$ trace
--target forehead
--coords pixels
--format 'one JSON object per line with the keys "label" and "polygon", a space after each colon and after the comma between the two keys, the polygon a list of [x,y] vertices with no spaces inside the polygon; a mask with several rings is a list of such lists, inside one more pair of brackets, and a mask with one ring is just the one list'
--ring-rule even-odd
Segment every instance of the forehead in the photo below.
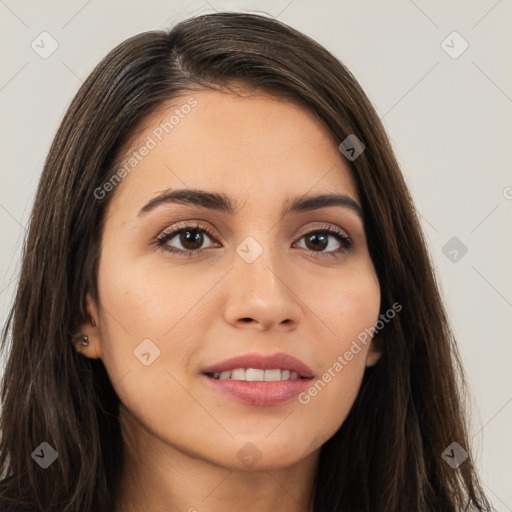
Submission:
{"label": "forehead", "polygon": [[176,188],[199,188],[220,191],[241,201],[282,201],[283,192],[290,196],[307,193],[343,192],[358,200],[358,194],[350,169],[338,149],[335,138],[313,112],[298,102],[264,93],[246,93],[241,97],[230,93],[211,91],[195,91],[165,103],[138,126],[122,156],[125,177],[117,188],[113,203],[124,199],[137,204],[161,191]]}

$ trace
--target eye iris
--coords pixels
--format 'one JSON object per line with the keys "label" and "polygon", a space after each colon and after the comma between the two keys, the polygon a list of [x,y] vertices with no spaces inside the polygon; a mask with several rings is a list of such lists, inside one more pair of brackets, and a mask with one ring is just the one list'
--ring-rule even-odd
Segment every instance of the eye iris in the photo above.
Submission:
{"label": "eye iris", "polygon": [[325,234],[314,233],[306,236],[306,244],[308,248],[313,250],[318,249],[322,250],[326,248],[328,244],[328,238]]}
{"label": "eye iris", "polygon": [[203,239],[204,235],[198,231],[192,230],[188,230],[180,233],[180,241],[182,245],[185,249],[194,250],[199,249],[203,243]]}

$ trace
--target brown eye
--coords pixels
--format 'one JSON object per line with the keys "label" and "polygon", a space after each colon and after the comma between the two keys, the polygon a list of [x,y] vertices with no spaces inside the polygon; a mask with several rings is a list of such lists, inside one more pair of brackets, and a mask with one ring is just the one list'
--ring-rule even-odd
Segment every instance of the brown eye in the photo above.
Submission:
{"label": "brown eye", "polygon": [[196,250],[200,248],[204,241],[204,234],[196,230],[186,230],[188,231],[183,231],[176,235],[183,248],[189,250]]}
{"label": "brown eye", "polygon": [[320,228],[309,232],[303,235],[299,240],[304,240],[304,244],[301,248],[307,249],[313,255],[316,257],[338,256],[343,253],[352,248],[352,241],[345,232],[340,229],[329,226],[325,228]]}
{"label": "brown eye", "polygon": [[328,241],[329,235],[318,233],[312,233],[305,236],[306,246],[311,250],[324,250],[328,245]]}
{"label": "brown eye", "polygon": [[157,237],[156,242],[157,246],[168,252],[189,255],[199,253],[206,249],[216,245],[212,243],[204,248],[205,239],[213,240],[213,234],[206,227],[186,225],[175,228],[169,231],[166,231]]}

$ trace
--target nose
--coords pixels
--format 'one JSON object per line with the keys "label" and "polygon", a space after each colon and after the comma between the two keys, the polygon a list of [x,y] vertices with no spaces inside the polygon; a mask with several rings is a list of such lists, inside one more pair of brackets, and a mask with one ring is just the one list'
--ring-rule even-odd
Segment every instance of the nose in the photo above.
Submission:
{"label": "nose", "polygon": [[228,297],[225,304],[224,314],[226,321],[238,328],[243,327],[248,327],[261,331],[276,329],[286,331],[295,329],[299,323],[302,313],[302,302],[293,287],[293,280],[290,269],[286,270],[286,263],[280,255],[275,251],[264,249],[258,258],[250,264],[236,254],[233,270],[229,274]]}

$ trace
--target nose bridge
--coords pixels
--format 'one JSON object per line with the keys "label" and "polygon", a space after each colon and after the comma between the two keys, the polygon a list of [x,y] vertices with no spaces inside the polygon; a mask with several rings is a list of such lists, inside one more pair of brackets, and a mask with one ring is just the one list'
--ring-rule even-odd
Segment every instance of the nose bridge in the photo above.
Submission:
{"label": "nose bridge", "polygon": [[297,321],[300,315],[300,307],[297,299],[287,283],[285,259],[273,239],[272,233],[266,233],[261,229],[257,234],[247,236],[236,248],[236,252],[228,302],[227,315],[228,319],[233,322],[245,321],[250,318],[263,326],[268,326],[284,322],[288,323],[292,320]]}
{"label": "nose bridge", "polygon": [[282,293],[280,288],[285,285],[276,277],[276,270],[285,267],[279,262],[284,259],[279,253],[279,248],[275,247],[275,243],[271,234],[265,234],[261,231],[253,236],[249,234],[236,248],[237,257],[235,260],[235,266],[237,278],[242,286],[244,284],[254,292],[262,288],[260,291],[265,291],[267,296],[278,292]]}

